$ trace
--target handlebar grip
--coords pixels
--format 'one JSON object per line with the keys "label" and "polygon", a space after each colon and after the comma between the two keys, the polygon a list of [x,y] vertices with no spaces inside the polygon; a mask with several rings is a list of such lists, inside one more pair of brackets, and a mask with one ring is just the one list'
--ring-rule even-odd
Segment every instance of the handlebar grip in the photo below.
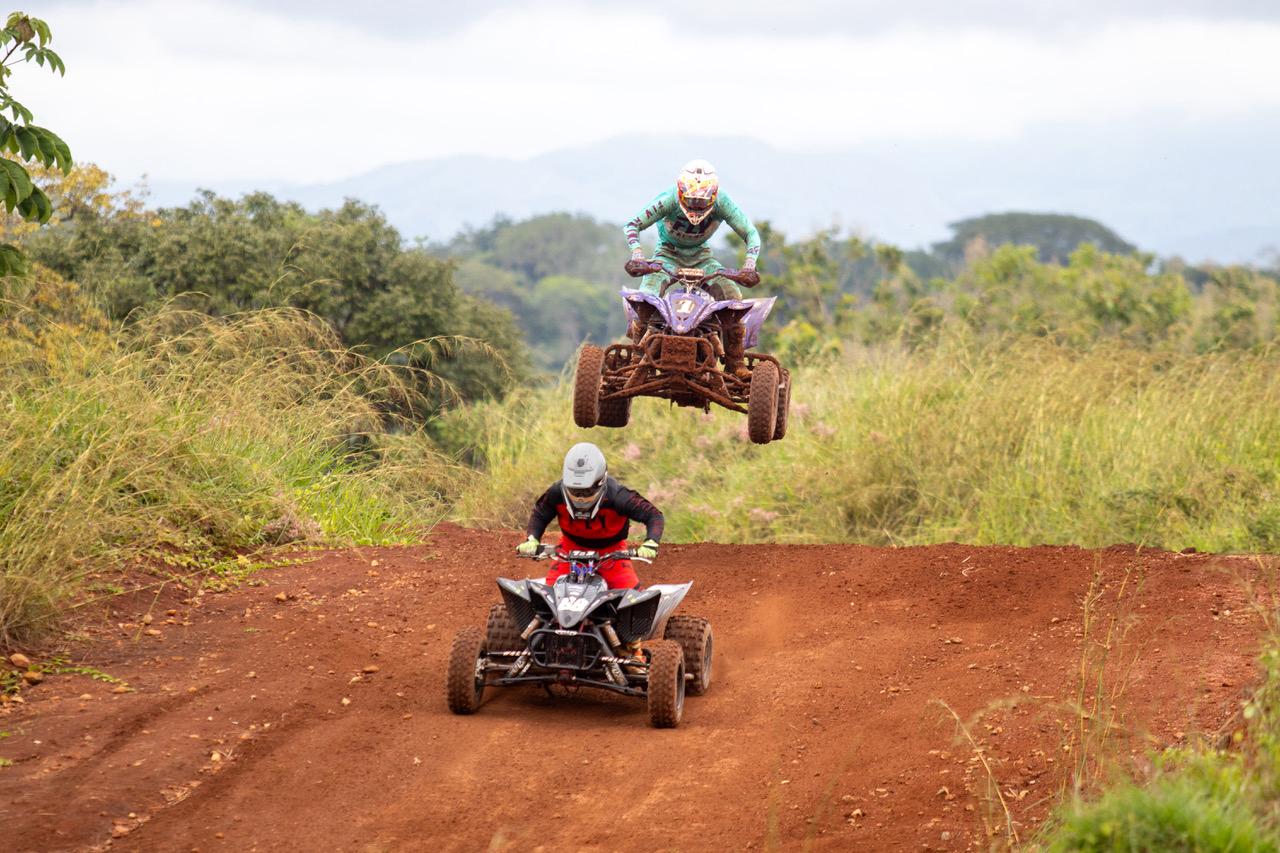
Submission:
{"label": "handlebar grip", "polygon": [[625,266],[626,272],[633,277],[640,277],[646,275],[664,271],[662,265],[658,263],[641,259],[634,259],[627,262]]}

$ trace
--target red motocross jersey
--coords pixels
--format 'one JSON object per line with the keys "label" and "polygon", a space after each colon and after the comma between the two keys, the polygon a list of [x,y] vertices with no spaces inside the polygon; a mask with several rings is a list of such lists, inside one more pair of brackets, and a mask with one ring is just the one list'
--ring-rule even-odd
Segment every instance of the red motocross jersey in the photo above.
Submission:
{"label": "red motocross jersey", "polygon": [[646,525],[646,539],[660,541],[664,526],[664,518],[660,510],[636,492],[620,484],[613,477],[607,477],[603,497],[594,517],[584,520],[574,519],[566,503],[560,481],[553,484],[535,503],[527,528],[527,534],[540,539],[553,518],[557,519],[562,533],[583,550],[599,550],[626,540],[631,520]]}

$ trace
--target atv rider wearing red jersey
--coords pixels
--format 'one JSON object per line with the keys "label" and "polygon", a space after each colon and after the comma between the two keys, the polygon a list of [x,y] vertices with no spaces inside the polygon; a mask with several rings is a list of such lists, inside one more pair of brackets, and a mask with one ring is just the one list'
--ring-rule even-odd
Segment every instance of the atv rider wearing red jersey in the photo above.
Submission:
{"label": "atv rider wearing red jersey", "polygon": [[[589,550],[603,554],[624,550],[629,546],[626,539],[631,521],[645,524],[646,539],[634,555],[648,560],[656,556],[664,526],[664,516],[650,501],[608,476],[605,455],[592,443],[579,443],[571,448],[565,457],[561,479],[548,488],[535,504],[527,526],[528,539],[516,548],[519,554],[529,556],[536,554],[543,534],[553,519],[557,519],[561,533],[559,550]],[[630,560],[616,560],[600,568],[599,573],[610,588],[634,588],[640,583]],[[557,562],[551,568],[545,583],[550,584],[570,570],[567,563]]]}

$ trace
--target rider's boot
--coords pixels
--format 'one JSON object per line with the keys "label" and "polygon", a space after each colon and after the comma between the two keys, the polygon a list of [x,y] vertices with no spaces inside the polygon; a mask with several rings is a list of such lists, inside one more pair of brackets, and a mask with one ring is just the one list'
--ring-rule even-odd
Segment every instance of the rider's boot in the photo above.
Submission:
{"label": "rider's boot", "polygon": [[[635,641],[623,644],[622,650],[625,656],[633,659],[643,664],[644,660],[641,648],[641,641]],[[641,674],[644,670],[643,666],[638,666],[630,664],[623,664],[624,670],[629,674]]]}
{"label": "rider's boot", "polygon": [[745,346],[746,328],[740,323],[734,323],[724,330],[725,352],[725,370],[741,380],[746,381],[750,379],[751,373],[745,362]]}

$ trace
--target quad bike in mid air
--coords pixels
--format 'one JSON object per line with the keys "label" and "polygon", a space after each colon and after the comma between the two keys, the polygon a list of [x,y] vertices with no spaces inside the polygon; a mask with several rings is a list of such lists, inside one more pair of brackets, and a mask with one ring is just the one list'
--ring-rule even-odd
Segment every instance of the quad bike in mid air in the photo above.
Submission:
{"label": "quad bike in mid air", "polygon": [[[736,300],[719,298],[714,278],[736,279],[739,271],[724,269],[708,274],[697,268],[677,268],[659,296],[629,288],[621,290],[628,318],[639,339],[606,347],[585,345],[580,352],[575,375],[573,406],[575,423],[580,427],[623,427],[629,423],[631,400],[639,395],[667,399],[676,405],[698,407],[708,412],[712,403],[747,415],[749,440],[760,445],[785,437],[791,389],[790,373],[772,355],[748,351],[758,343],[761,328],[777,297]],[[724,333],[730,324],[741,323],[745,329],[745,363],[749,373],[744,379],[725,369]],[[650,272],[665,272],[664,266],[652,262]]]}
{"label": "quad bike in mid air", "polygon": [[533,559],[554,558],[569,564],[569,571],[551,585],[532,579],[498,579],[503,602],[491,607],[487,627],[465,627],[455,637],[449,659],[446,689],[447,706],[456,714],[468,715],[479,709],[486,688],[534,685],[571,692],[586,686],[646,700],[652,726],[671,729],[680,723],[686,694],[705,694],[711,683],[713,644],[710,622],[702,618],[672,615],[693,584],[657,584],[641,589],[609,589],[597,569],[616,559],[639,560],[633,552],[556,551],[544,544]]}

